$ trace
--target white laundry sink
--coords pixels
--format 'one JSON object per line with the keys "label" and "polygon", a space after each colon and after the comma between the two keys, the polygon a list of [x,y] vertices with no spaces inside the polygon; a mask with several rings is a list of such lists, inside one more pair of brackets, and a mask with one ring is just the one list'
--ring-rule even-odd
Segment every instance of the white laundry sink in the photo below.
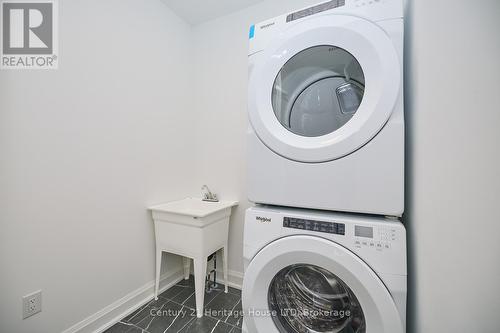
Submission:
{"label": "white laundry sink", "polygon": [[150,210],[159,212],[182,215],[197,218],[202,218],[220,211],[237,205],[239,202],[231,201],[208,202],[198,198],[187,198],[185,199],[171,202],[154,206],[149,208]]}
{"label": "white laundry sink", "polygon": [[173,253],[184,257],[184,276],[186,280],[189,276],[190,268],[190,258],[194,261],[196,308],[198,317],[203,316],[204,294],[204,287],[206,272],[207,257],[213,253],[222,249],[224,282],[225,286],[225,292],[227,292],[227,249],[229,224],[232,207],[238,205],[237,201],[206,202],[199,198],[188,198],[181,200],[149,207],[154,221],[156,245],[156,263],[155,298],[158,299],[162,252]]}
{"label": "white laundry sink", "polygon": [[190,198],[166,203],[149,207],[152,212],[153,220],[168,221],[172,223],[185,224],[202,227],[217,221],[222,217],[231,213],[231,207],[238,205],[238,201],[230,201],[208,202],[198,198]]}

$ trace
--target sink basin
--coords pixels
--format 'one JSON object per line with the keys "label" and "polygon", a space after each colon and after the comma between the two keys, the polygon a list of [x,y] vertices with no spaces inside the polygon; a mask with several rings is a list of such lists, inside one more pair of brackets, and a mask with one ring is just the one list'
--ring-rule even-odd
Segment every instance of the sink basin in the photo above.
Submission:
{"label": "sink basin", "polygon": [[165,213],[185,216],[195,218],[204,218],[232,207],[238,205],[238,202],[234,201],[206,202],[199,198],[187,198],[182,200],[170,202],[150,207],[149,210],[159,213]]}
{"label": "sink basin", "polygon": [[196,310],[198,318],[203,316],[205,278],[206,278],[207,257],[222,248],[225,291],[227,294],[227,279],[228,231],[232,207],[238,205],[237,201],[206,202],[199,198],[187,198],[181,200],[148,207],[152,214],[155,229],[156,253],[155,299],[158,299],[162,252],[173,253],[184,257],[184,278],[188,279],[190,272],[190,260],[185,258],[190,258],[194,261]]}

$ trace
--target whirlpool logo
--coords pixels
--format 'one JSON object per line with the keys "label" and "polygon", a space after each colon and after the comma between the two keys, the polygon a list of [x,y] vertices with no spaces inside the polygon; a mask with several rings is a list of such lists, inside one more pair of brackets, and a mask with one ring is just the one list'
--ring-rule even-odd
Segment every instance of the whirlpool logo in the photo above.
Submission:
{"label": "whirlpool logo", "polygon": [[1,55],[0,68],[5,69],[56,69],[58,64],[58,42],[57,19],[57,4],[56,0],[33,0],[28,2],[17,0],[0,0],[1,8],[0,19],[1,17]]}
{"label": "whirlpool logo", "polygon": [[272,23],[268,23],[261,26],[260,27],[261,30],[265,29],[270,28],[270,27],[275,25],[275,22],[270,22]]}
{"label": "whirlpool logo", "polygon": [[271,222],[271,218],[264,217],[258,216],[256,216],[256,220],[259,222],[264,223],[269,223]]}

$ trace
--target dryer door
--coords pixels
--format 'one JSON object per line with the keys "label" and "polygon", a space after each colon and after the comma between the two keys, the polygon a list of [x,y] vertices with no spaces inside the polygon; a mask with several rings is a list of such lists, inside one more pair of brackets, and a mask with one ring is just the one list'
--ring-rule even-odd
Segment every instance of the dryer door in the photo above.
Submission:
{"label": "dryer door", "polygon": [[400,62],[393,44],[385,32],[375,24],[360,18],[342,15],[326,15],[321,17],[313,17],[297,23],[289,23],[290,27],[282,33],[262,52],[252,56],[253,61],[249,83],[249,117],[256,134],[265,145],[276,153],[291,160],[314,163],[335,160],[353,152],[367,143],[382,129],[393,111],[400,89],[401,79]]}
{"label": "dryer door", "polygon": [[394,333],[404,333],[403,325],[395,304],[387,289],[375,273],[358,257],[340,245],[322,238],[310,236],[290,236],[278,240],[266,246],[252,260],[245,273],[242,296],[245,325],[249,333],[264,332],[268,333],[323,332],[352,333],[371,333],[375,332]]}

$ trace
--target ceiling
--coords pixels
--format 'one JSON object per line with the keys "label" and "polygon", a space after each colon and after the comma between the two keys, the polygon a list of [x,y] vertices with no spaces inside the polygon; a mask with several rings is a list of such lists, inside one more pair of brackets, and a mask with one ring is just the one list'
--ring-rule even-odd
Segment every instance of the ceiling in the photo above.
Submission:
{"label": "ceiling", "polygon": [[165,4],[179,16],[189,23],[195,25],[219,17],[223,16],[242,9],[263,1],[264,0],[162,0]]}

